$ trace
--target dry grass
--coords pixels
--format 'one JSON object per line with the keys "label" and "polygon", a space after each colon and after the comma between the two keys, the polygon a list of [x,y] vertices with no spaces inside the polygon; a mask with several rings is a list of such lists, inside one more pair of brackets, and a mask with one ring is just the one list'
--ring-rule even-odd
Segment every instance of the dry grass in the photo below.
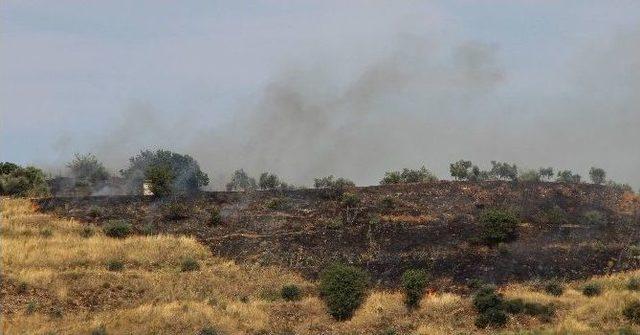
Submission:
{"label": "dry grass", "polygon": [[[270,267],[244,266],[211,255],[207,249],[192,238],[171,236],[135,236],[124,239],[108,238],[97,229],[91,237],[83,237],[84,226],[72,220],[62,220],[36,213],[29,200],[3,199],[1,203],[2,217],[2,334],[90,334],[91,330],[103,325],[109,334],[195,334],[204,327],[213,327],[225,334],[278,334],[286,331],[297,334],[374,334],[393,329],[399,334],[494,334],[494,331],[478,331],[473,324],[475,316],[469,297],[446,293],[426,294],[418,310],[410,312],[404,307],[402,294],[395,291],[374,290],[351,320],[337,323],[329,317],[313,283],[283,269]],[[605,288],[601,296],[588,298],[579,293],[584,282],[569,283],[562,297],[554,297],[541,293],[535,284],[516,284],[499,289],[507,297],[557,305],[557,314],[552,323],[543,323],[535,318],[522,316],[512,317],[503,333],[533,334],[611,334],[626,324],[620,313],[627,302],[640,297],[640,293],[627,290],[625,285],[632,276],[640,276],[640,271],[595,278]],[[305,298],[296,302],[286,302],[278,297],[279,288],[288,283],[295,283],[303,288]],[[193,258],[200,263],[200,271],[182,272],[179,266],[185,258]],[[112,259],[125,263],[122,271],[108,271],[106,265]]]}

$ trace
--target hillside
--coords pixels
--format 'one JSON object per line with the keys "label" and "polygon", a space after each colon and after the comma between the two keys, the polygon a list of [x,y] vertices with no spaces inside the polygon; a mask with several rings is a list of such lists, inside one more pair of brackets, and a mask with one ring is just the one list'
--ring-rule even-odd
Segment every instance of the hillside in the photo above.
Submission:
{"label": "hillside", "polygon": [[[609,187],[585,184],[485,182],[481,183],[444,181],[434,183],[362,187],[347,190],[361,200],[357,204],[345,205],[342,199],[326,189],[316,190],[202,193],[196,196],[172,199],[157,199],[149,197],[102,197],[41,199],[38,203],[41,210],[65,217],[73,217],[99,225],[114,219],[126,219],[133,223],[137,232],[143,234],[167,233],[193,236],[216,255],[251,264],[284,266],[313,279],[327,264],[337,260],[365,268],[381,283],[394,286],[400,274],[407,268],[424,268],[445,287],[453,287],[473,279],[499,283],[544,278],[578,279],[594,275],[639,268],[640,264],[631,246],[640,241],[638,197]],[[490,248],[479,242],[478,216],[484,211],[493,207],[517,213],[520,218],[515,241]],[[220,224],[209,225],[210,211],[219,208],[222,219]]]}
{"label": "hillside", "polygon": [[[496,334],[495,330],[478,330],[473,323],[476,315],[468,295],[442,292],[431,287],[416,311],[405,309],[400,291],[374,288],[350,321],[338,322],[331,319],[318,295],[316,283],[302,278],[287,269],[248,264],[244,265],[211,255],[205,246],[190,238],[167,235],[149,236],[133,236],[122,239],[108,238],[101,231],[76,220],[58,219],[46,214],[38,214],[27,200],[3,199],[1,203],[2,219],[2,253],[3,282],[0,299],[3,311],[2,334],[317,334],[481,334]],[[622,316],[622,310],[629,301],[640,298],[640,292],[626,288],[630,279],[640,275],[637,270],[613,275],[592,278],[589,282],[599,283],[604,291],[600,296],[589,298],[580,294],[585,281],[568,282],[562,295],[558,297],[544,294],[536,282],[504,285],[498,289],[507,298],[553,305],[554,317],[546,321],[537,316],[511,315],[503,334],[582,334],[612,334],[623,328],[626,334],[633,334],[634,328],[629,326]],[[294,283],[303,289],[300,301],[287,302],[280,298],[279,291],[282,285]],[[194,259],[201,267],[192,271],[180,271],[184,259]],[[114,259],[122,262],[122,269],[109,268]]]}

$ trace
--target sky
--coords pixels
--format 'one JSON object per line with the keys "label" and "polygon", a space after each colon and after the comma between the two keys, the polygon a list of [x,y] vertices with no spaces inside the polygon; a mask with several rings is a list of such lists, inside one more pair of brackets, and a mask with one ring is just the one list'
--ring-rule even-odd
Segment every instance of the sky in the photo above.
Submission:
{"label": "sky", "polygon": [[144,149],[163,148],[193,155],[213,180],[211,188],[220,187],[234,169],[243,168],[254,175],[272,170],[294,184],[310,185],[314,177],[331,174],[347,177],[362,185],[376,184],[386,170],[425,166],[447,179],[449,162],[467,158],[486,168],[491,160],[515,162],[522,169],[546,166],[573,170],[585,176],[590,166],[604,167],[611,179],[640,188],[640,1],[469,0],[465,1],[33,1],[4,0],[0,4],[0,160],[42,166],[53,174],[65,174],[64,164],[76,153],[94,153],[114,172],[126,166],[128,158]]}

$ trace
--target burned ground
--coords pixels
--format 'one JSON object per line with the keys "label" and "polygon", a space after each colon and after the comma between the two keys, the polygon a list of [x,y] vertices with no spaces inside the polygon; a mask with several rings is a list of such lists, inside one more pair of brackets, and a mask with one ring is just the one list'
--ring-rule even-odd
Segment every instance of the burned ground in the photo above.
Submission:
{"label": "burned ground", "polygon": [[[131,196],[68,198],[52,198],[36,200],[40,210],[66,217],[74,217],[90,224],[101,225],[110,220],[121,219],[129,220],[138,234],[172,233],[192,235],[208,246],[214,254],[244,262],[282,265],[314,278],[329,262],[340,261],[356,264],[368,270],[377,282],[394,285],[404,269],[417,267],[426,268],[441,285],[461,284],[471,279],[498,282],[552,278],[571,279],[624,270],[640,268],[640,208],[637,196],[609,187],[584,184],[488,182],[479,183],[443,181],[434,183],[360,187],[349,191],[361,199],[357,205],[348,206],[328,190],[262,191],[248,193],[234,192],[204,192],[194,196],[165,199]],[[518,226],[518,238],[513,242],[492,247],[485,246],[479,240],[478,216],[484,209],[501,208],[516,212],[522,221]],[[211,223],[213,209],[219,209],[222,220],[219,224]]]}

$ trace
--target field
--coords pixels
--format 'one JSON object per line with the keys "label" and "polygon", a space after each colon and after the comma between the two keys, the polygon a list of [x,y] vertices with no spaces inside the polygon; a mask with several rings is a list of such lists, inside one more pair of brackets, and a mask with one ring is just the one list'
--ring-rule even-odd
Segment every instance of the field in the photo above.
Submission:
{"label": "field", "polygon": [[[496,330],[479,330],[473,325],[476,315],[469,295],[430,290],[422,299],[419,309],[409,312],[404,305],[401,291],[373,287],[364,303],[350,320],[338,323],[330,317],[317,291],[317,284],[283,268],[242,265],[212,255],[208,249],[190,237],[168,235],[138,236],[117,239],[105,236],[100,230],[71,219],[58,219],[46,214],[37,213],[29,200],[2,199],[2,334],[199,334],[376,334],[473,334],[477,333],[496,334]],[[567,282],[564,294],[558,297],[544,294],[536,282],[500,286],[498,290],[508,298],[521,298],[528,302],[552,303],[556,314],[547,322],[531,316],[510,316],[507,326],[500,332],[519,334],[611,334],[620,330],[629,335],[634,331],[621,314],[627,302],[640,298],[640,293],[627,288],[628,281],[640,272],[626,272],[613,275],[595,277],[587,281],[600,283],[603,288],[602,295],[588,298],[580,293],[585,281]],[[295,284],[302,288],[303,296],[299,301],[284,301],[280,296],[280,288],[287,284]],[[186,259],[196,260],[200,269],[185,272],[181,267]],[[108,266],[116,260],[122,261],[123,269],[110,271]]]}

